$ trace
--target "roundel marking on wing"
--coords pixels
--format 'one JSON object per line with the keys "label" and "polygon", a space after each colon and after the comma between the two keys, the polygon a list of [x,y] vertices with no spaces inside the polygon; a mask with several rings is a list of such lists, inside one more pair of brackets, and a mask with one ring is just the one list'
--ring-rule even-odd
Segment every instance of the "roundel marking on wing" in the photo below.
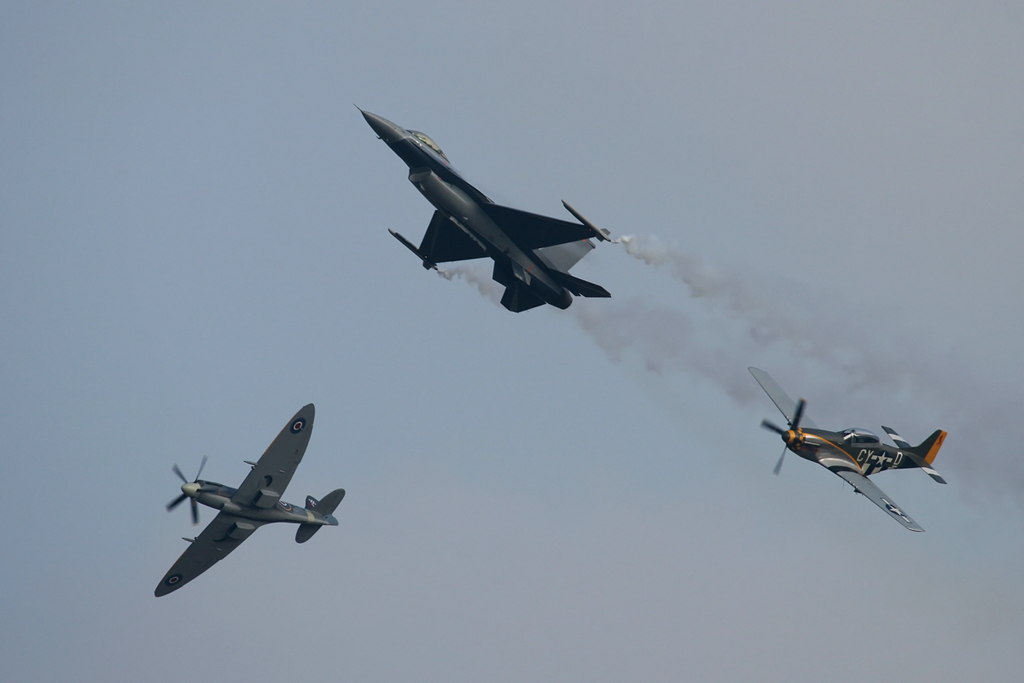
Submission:
{"label": "roundel marking on wing", "polygon": [[306,427],[306,422],[304,418],[299,418],[293,422],[290,428],[291,433],[296,434],[302,431]]}
{"label": "roundel marking on wing", "polygon": [[165,585],[169,586],[173,586],[179,583],[182,578],[182,574],[175,574],[168,577],[165,581]]}

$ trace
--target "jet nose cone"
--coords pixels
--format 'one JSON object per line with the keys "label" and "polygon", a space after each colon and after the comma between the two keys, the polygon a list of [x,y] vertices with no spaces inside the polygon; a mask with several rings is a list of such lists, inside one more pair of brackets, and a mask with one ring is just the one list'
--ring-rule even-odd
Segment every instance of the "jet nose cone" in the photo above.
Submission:
{"label": "jet nose cone", "polygon": [[404,132],[401,128],[384,118],[360,109],[364,118],[370,126],[381,139],[387,143],[391,143],[401,138]]}

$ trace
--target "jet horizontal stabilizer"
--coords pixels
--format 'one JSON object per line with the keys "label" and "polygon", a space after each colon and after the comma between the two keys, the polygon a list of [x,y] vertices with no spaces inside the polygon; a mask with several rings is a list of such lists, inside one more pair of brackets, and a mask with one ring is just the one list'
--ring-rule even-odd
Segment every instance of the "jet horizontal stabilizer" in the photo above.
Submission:
{"label": "jet horizontal stabilizer", "polygon": [[599,285],[575,277],[569,274],[558,271],[551,271],[550,274],[557,282],[571,292],[573,295],[591,298],[608,298],[612,296],[608,291]]}

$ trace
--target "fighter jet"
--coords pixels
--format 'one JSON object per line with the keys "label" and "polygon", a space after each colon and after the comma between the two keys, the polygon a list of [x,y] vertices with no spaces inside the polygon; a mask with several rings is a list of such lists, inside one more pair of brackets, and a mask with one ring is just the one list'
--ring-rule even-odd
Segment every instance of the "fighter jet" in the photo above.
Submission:
{"label": "fighter jet", "polygon": [[889,427],[881,427],[897,446],[880,443],[879,437],[866,429],[854,428],[836,432],[819,429],[804,413],[806,402],[802,399],[797,403],[764,371],[750,366],[749,371],[786,418],[790,427],[787,431],[767,420],[761,422],[762,427],[778,433],[786,444],[774,470],[775,475],[779,474],[787,449],[801,457],[820,464],[852,485],[856,491],[866,497],[909,530],[921,532],[922,528],[915,522],[867,477],[883,470],[915,468],[922,470],[939,484],[947,483],[931,466],[947,434],[941,430],[937,430],[918,446],[912,446]]}
{"label": "fighter jet", "polygon": [[319,501],[309,495],[303,508],[281,501],[281,497],[304,454],[310,439],[314,416],[314,405],[310,404],[302,408],[282,430],[257,462],[245,461],[252,469],[237,489],[199,478],[208,458],[204,457],[195,479],[189,483],[176,464],[171,469],[183,482],[180,496],[166,505],[168,512],[190,498],[193,525],[199,524],[198,503],[217,509],[219,513],[197,538],[184,538],[191,544],[163,577],[155,590],[156,597],[160,597],[178,589],[197,577],[235,549],[259,527],[268,523],[285,522],[299,525],[295,539],[299,543],[307,542],[323,525],[337,526],[338,522],[332,514],[345,495],[344,489],[336,489]]}
{"label": "fighter jet", "polygon": [[595,247],[591,239],[610,241],[610,233],[596,227],[563,200],[563,205],[581,224],[556,219],[498,205],[466,180],[451,165],[447,157],[433,140],[421,132],[404,129],[381,117],[359,109],[375,133],[409,166],[409,179],[434,207],[435,211],[418,248],[396,231],[388,231],[420,259],[425,269],[436,269],[438,263],[488,257],[494,260],[493,279],[506,288],[500,303],[509,311],[521,312],[547,303],[563,310],[572,304],[572,295],[590,297],[611,297],[603,287],[568,274],[569,269]]}

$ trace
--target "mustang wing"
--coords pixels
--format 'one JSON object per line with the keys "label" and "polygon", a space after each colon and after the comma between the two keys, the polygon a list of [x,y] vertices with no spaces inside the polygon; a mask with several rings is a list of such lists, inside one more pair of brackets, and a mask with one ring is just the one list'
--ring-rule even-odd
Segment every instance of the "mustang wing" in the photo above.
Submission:
{"label": "mustang wing", "polygon": [[860,493],[870,500],[909,530],[921,532],[925,531],[894,503],[872,482],[866,477],[850,470],[841,470],[834,472],[849,483]]}
{"label": "mustang wing", "polygon": [[580,224],[548,217],[494,204],[482,204],[481,208],[520,248],[531,250],[592,238],[602,238],[591,228]]}
{"label": "mustang wing", "polygon": [[[755,367],[749,367],[748,369],[758,383],[786,418],[788,422],[792,424],[796,409],[796,403],[766,372]],[[801,420],[801,426],[814,429],[818,427],[805,414]]]}
{"label": "mustang wing", "polygon": [[232,497],[232,502],[241,505],[252,505],[262,508],[272,508],[280,499],[304,454],[311,435],[315,410],[313,404],[308,404],[299,411],[281,431],[255,465]]}
{"label": "mustang wing", "polygon": [[156,597],[160,597],[178,589],[201,574],[236,548],[263,523],[245,519],[221,512],[208,525],[204,530],[190,545],[163,577],[155,590]]}

